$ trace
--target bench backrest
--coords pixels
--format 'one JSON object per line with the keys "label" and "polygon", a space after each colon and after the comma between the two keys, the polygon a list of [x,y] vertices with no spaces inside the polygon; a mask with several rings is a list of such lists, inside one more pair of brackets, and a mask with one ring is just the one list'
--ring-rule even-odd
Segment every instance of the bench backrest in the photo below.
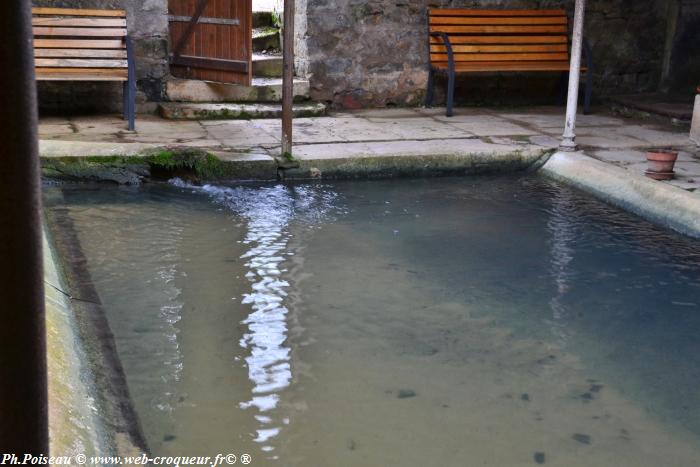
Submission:
{"label": "bench backrest", "polygon": [[66,8],[32,8],[32,14],[36,74],[38,80],[126,81],[128,76],[126,12],[121,10],[70,9]]}
{"label": "bench backrest", "polygon": [[[568,37],[568,18],[565,10],[490,10],[468,9],[430,9],[428,14],[429,18],[429,32],[446,32],[452,45],[455,63],[466,62],[492,62],[495,70],[500,62],[560,62],[569,60]],[[430,36],[430,60],[433,65],[447,65],[448,58],[446,46],[440,38]]]}

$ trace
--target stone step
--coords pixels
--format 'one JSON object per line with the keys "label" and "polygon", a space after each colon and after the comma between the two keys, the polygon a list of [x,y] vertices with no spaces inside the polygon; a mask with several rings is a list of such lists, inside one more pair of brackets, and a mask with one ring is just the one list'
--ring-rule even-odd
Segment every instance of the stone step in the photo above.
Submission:
{"label": "stone step", "polygon": [[258,77],[264,77],[273,78],[282,76],[283,62],[282,55],[278,54],[260,54],[254,53],[252,58],[253,76]]}
{"label": "stone step", "polygon": [[273,11],[253,11],[252,16],[253,24],[253,28],[274,27]]}
{"label": "stone step", "polygon": [[[238,102],[281,102],[282,90],[282,78],[253,78],[251,86],[238,85],[196,80],[174,79],[168,81],[166,85],[166,93],[169,101],[201,103]],[[301,101],[310,99],[309,81],[302,79],[294,79],[294,101]]]}
{"label": "stone step", "polygon": [[263,28],[257,28],[253,29],[253,36],[252,40],[253,44],[253,51],[256,52],[268,51],[281,49],[280,40],[279,29],[272,27],[265,27]]}
{"label": "stone step", "polygon": [[[190,103],[171,102],[159,104],[159,113],[163,118],[177,120],[239,120],[280,118],[282,111],[281,104],[269,103]],[[293,105],[293,115],[298,118],[305,117],[315,117],[325,115],[327,110],[326,105],[322,103],[307,102]]]}

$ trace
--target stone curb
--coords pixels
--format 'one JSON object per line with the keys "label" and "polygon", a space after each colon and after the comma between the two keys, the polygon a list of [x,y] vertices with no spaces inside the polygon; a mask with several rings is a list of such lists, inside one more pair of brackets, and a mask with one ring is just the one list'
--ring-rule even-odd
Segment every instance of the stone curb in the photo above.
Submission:
{"label": "stone curb", "polygon": [[254,180],[267,181],[279,178],[291,179],[334,178],[383,178],[407,176],[427,176],[514,172],[526,170],[543,159],[552,150],[535,146],[503,146],[480,143],[465,146],[463,141],[436,141],[427,142],[367,143],[345,143],[298,146],[299,156],[292,161],[281,161],[267,154],[242,153],[210,148],[185,148],[123,143],[101,151],[73,156],[68,155],[72,146],[46,145],[47,151],[41,150],[42,174],[49,179],[73,181],[108,181],[120,184],[138,184],[153,177],[157,169],[151,156],[159,152],[172,153],[197,152],[215,157],[218,165],[216,176],[201,176],[202,181],[229,180]]}
{"label": "stone curb", "polygon": [[573,153],[556,152],[541,169],[541,173],[584,190],[605,201],[634,213],[652,222],[692,237],[700,238],[700,199],[687,191],[632,173],[627,170],[594,159],[581,152]]}

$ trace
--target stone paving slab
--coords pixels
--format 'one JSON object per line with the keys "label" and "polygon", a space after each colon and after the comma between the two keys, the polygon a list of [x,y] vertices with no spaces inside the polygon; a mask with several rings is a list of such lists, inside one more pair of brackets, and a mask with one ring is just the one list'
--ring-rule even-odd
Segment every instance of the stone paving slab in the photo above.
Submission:
{"label": "stone paving slab", "polygon": [[[337,113],[326,117],[294,119],[294,155],[310,169],[313,161],[345,160],[345,169],[349,170],[353,158],[419,158],[422,164],[431,164],[426,158],[432,156],[463,155],[467,153],[492,154],[497,158],[513,153],[533,153],[557,147],[563,130],[564,112],[563,107],[543,107],[497,108],[457,108],[454,117],[445,117],[444,108],[412,108],[368,109]],[[128,132],[124,120],[117,116],[53,117],[42,119],[40,123],[41,153],[43,157],[137,155],[155,148],[180,147],[201,148],[228,162],[250,164],[255,157],[265,156],[265,164],[272,164],[272,157],[279,155],[281,127],[279,119],[228,121],[222,120],[170,121],[151,115],[139,115],[136,132]],[[646,150],[653,147],[670,146],[682,150],[678,165],[678,179],[665,183],[691,191],[696,191],[694,177],[697,178],[698,148],[689,138],[687,129],[650,120],[623,118],[610,113],[598,111],[590,115],[578,115],[577,140],[585,152],[600,161],[624,168],[637,174],[643,171]],[[267,177],[270,167],[266,166],[259,171]],[[366,159],[360,165],[369,170]],[[414,168],[418,163],[403,163]]]}

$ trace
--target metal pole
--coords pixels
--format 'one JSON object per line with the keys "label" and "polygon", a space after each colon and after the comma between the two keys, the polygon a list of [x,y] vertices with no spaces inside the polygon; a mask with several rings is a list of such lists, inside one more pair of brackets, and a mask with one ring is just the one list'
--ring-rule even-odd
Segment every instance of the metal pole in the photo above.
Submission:
{"label": "metal pole", "polygon": [[283,72],[282,95],[282,134],[281,157],[288,158],[292,156],[292,141],[293,93],[294,59],[294,27],[295,7],[294,0],[284,0],[283,25]]}
{"label": "metal pole", "polygon": [[41,225],[41,203],[37,132],[37,118],[31,22],[31,2],[27,0],[0,1],[0,25],[5,43],[0,49],[0,62],[6,72],[0,73],[0,160],[3,166],[0,172],[0,454],[48,454],[47,389]]}
{"label": "metal pole", "polygon": [[575,8],[574,23],[572,38],[571,57],[569,77],[569,83],[566,116],[565,129],[559,149],[563,151],[574,151],[578,148],[575,142],[576,137],[575,132],[580,76],[580,68],[582,53],[583,31],[585,12],[586,0],[576,0]]}

